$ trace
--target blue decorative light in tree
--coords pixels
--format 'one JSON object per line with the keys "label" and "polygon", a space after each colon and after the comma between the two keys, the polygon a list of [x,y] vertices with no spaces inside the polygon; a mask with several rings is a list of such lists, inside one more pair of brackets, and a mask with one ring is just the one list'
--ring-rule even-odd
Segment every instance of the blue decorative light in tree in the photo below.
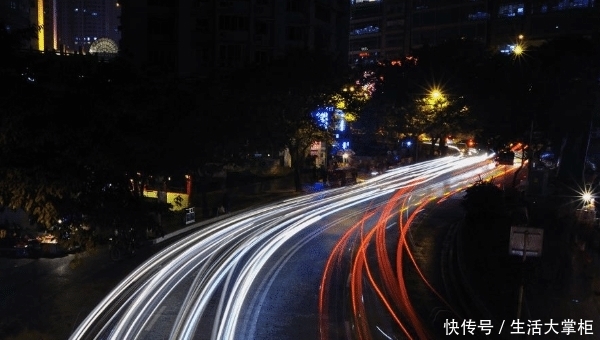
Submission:
{"label": "blue decorative light in tree", "polygon": [[321,107],[312,112],[312,116],[320,127],[324,129],[333,128],[334,136],[334,140],[331,145],[330,153],[335,154],[340,150],[346,150],[350,149],[350,138],[347,133],[346,125],[345,114],[341,109],[337,109],[334,107]]}
{"label": "blue decorative light in tree", "polygon": [[334,109],[333,107],[321,107],[312,112],[312,116],[316,121],[319,126],[325,129],[329,128],[329,122],[330,118],[329,118]]}
{"label": "blue decorative light in tree", "polygon": [[334,124],[334,131],[342,132],[346,130],[345,114],[342,110],[331,107],[321,107],[312,112],[312,116],[316,121],[319,126],[326,129],[331,127],[330,120],[333,120]]}

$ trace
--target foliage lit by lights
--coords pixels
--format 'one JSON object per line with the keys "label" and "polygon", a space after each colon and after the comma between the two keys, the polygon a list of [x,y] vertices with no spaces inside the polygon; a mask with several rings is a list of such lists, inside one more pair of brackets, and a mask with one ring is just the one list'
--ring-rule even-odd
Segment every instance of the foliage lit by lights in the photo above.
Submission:
{"label": "foliage lit by lights", "polygon": [[440,146],[445,146],[446,142],[448,136],[464,133],[469,133],[469,127],[472,125],[470,111],[469,107],[465,104],[465,100],[462,96],[454,97],[446,93],[440,86],[434,85],[429,88],[426,94],[419,98],[415,99],[414,103],[407,110],[406,115],[407,131],[414,136],[422,136],[419,138],[430,140],[432,146],[439,142]]}
{"label": "foliage lit by lights", "polygon": [[312,112],[312,116],[316,121],[319,126],[324,129],[329,129],[331,128],[338,132],[342,132],[346,130],[346,120],[345,118],[346,114],[341,110],[330,106],[319,108]]}
{"label": "foliage lit by lights", "polygon": [[331,113],[335,109],[332,107],[322,107],[312,112],[312,116],[315,120],[318,126],[322,128],[327,129],[329,126],[329,122],[330,118],[329,117]]}

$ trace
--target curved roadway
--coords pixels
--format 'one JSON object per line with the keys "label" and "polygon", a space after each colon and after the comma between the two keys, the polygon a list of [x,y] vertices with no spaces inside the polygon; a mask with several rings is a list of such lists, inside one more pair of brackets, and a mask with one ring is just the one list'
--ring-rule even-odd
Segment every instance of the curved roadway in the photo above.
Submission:
{"label": "curved roadway", "polygon": [[[153,256],[121,282],[87,317],[72,334],[71,339],[332,339],[345,338],[370,339],[376,334],[392,339],[407,338],[431,338],[430,328],[419,312],[409,284],[417,279],[445,306],[444,297],[429,283],[425,273],[421,271],[411,248],[411,227],[425,207],[435,201],[442,201],[479,179],[500,175],[504,167],[496,168],[488,158],[482,157],[448,157],[394,169],[353,186],[322,191],[235,214],[191,233]],[[412,265],[411,274],[405,268]]]}

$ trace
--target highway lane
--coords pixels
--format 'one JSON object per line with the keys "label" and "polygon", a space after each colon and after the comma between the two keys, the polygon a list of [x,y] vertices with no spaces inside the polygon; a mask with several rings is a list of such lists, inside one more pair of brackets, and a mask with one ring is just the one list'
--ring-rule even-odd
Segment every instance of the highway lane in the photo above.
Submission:
{"label": "highway lane", "polygon": [[[388,228],[387,222],[399,216],[408,216],[412,221],[426,204],[460,190],[480,177],[496,176],[504,168],[495,168],[488,159],[448,157],[392,170],[352,187],[340,188],[303,196],[236,214],[190,234],[156,254],[128,276],[89,314],[72,335],[71,339],[186,339],[329,338],[346,337],[346,332],[371,333],[374,327],[355,317],[361,310],[361,282],[368,274],[364,270],[367,259],[355,261],[372,240],[363,236],[372,232],[382,242],[387,239],[385,233],[374,231]],[[402,278],[386,263],[384,247],[379,247],[379,269],[383,274],[372,287],[382,284],[389,290],[402,289]],[[396,299],[389,311],[394,316],[394,308],[403,311],[402,322],[394,321],[400,329],[407,324],[412,330],[407,333],[422,331],[418,319],[411,307]],[[406,234],[400,232],[403,236],[398,244],[404,248]],[[338,263],[339,267],[332,271],[331,263]],[[351,277],[360,277],[355,283]]]}

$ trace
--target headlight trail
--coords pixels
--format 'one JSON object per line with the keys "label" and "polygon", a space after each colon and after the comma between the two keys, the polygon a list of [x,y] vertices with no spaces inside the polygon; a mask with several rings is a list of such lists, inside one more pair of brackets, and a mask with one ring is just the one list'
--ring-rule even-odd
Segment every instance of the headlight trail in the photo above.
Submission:
{"label": "headlight trail", "polygon": [[[452,183],[472,181],[483,173],[486,177],[493,171],[486,168],[490,160],[474,157],[447,157],[391,170],[356,185],[305,195],[234,214],[225,219],[214,222],[179,240],[156,254],[125,278],[86,318],[77,328],[70,339],[141,339],[155,321],[163,324],[170,339],[189,339],[195,336],[209,309],[217,315],[210,315],[211,330],[202,330],[213,339],[236,339],[246,331],[251,338],[261,307],[251,308],[257,315],[244,317],[248,303],[263,301],[276,275],[302,244],[327,231],[332,225],[316,227],[319,221],[345,211],[352,207],[375,207],[373,211],[365,212],[359,223],[340,235],[337,243],[330,249],[319,287],[314,288],[318,298],[320,339],[329,339],[329,287],[336,268],[342,265],[344,252],[354,239],[358,241],[353,257],[351,282],[352,302],[356,324],[362,338],[368,339],[370,328],[362,301],[363,279],[372,286],[399,327],[406,328],[405,334],[415,333],[420,337],[425,334],[407,298],[402,277],[399,273],[401,262],[397,260],[395,273],[385,246],[387,221],[392,217],[395,209],[405,209],[397,204],[400,200],[408,198],[409,192],[419,198],[417,205],[423,206],[432,200],[432,191],[442,196],[449,190],[442,183],[447,180]],[[378,263],[376,273],[366,259],[366,252],[369,244],[376,246]],[[416,215],[414,211],[401,230],[400,243],[405,244],[406,230]],[[378,213],[381,214],[375,226],[367,226],[366,222]],[[160,316],[166,304],[179,310]],[[275,254],[283,254],[282,259],[275,258]]]}

